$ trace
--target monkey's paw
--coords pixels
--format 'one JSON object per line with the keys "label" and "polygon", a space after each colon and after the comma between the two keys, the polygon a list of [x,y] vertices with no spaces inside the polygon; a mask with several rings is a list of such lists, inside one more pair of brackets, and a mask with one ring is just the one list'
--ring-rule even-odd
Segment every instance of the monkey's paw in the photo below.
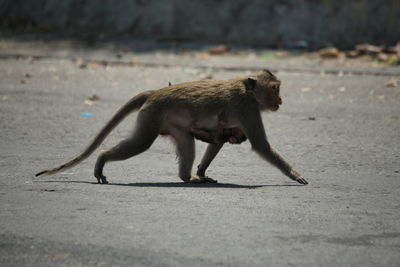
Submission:
{"label": "monkey's paw", "polygon": [[107,177],[102,175],[98,177],[96,175],[97,180],[99,184],[108,184],[108,182],[106,178]]}
{"label": "monkey's paw", "polygon": [[189,179],[189,183],[193,183],[197,184],[204,183],[218,183],[218,181],[211,178],[207,176],[192,176],[190,180]]}
{"label": "monkey's paw", "polygon": [[290,173],[289,177],[295,181],[301,184],[306,185],[309,183],[297,172],[293,170]]}

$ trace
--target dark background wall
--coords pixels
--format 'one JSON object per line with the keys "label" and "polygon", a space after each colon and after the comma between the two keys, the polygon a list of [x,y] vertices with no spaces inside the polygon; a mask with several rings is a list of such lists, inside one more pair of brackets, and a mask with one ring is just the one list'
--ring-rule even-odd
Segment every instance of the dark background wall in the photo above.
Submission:
{"label": "dark background wall", "polygon": [[0,0],[0,27],[4,29],[26,29],[44,31],[59,31],[89,33],[126,34],[138,37],[146,37],[171,40],[195,40],[245,44],[276,47],[286,47],[305,46],[317,48],[322,46],[333,45],[343,48],[348,48],[360,43],[393,44],[400,40],[400,0],[232,0],[41,0]]}

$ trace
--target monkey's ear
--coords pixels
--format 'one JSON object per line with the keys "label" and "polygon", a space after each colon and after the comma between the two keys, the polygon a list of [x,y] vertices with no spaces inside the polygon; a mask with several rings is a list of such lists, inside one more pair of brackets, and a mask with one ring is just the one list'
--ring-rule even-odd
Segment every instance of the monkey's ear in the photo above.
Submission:
{"label": "monkey's ear", "polygon": [[246,89],[246,91],[254,91],[257,81],[257,78],[252,77],[248,77],[250,78],[247,78],[244,82]]}

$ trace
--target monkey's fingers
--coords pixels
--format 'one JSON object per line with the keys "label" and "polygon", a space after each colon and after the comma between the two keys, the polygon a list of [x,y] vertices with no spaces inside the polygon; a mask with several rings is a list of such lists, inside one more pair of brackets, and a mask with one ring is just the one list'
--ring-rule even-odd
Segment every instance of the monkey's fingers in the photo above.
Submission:
{"label": "monkey's fingers", "polygon": [[218,183],[218,181],[211,178],[207,176],[192,176],[190,180],[189,179],[189,183]]}
{"label": "monkey's fingers", "polygon": [[309,183],[297,172],[293,170],[292,170],[289,177],[295,181],[296,181],[301,184],[306,185]]}
{"label": "monkey's fingers", "polygon": [[302,178],[297,179],[296,181],[301,184],[305,185],[309,184],[308,183],[305,179],[301,177]]}
{"label": "monkey's fingers", "polygon": [[218,183],[218,181],[211,178],[207,176],[203,177],[200,178],[203,180],[207,183]]}
{"label": "monkey's fingers", "polygon": [[96,177],[99,184],[108,184],[108,182],[105,176],[100,176],[102,177],[97,178],[99,177]]}

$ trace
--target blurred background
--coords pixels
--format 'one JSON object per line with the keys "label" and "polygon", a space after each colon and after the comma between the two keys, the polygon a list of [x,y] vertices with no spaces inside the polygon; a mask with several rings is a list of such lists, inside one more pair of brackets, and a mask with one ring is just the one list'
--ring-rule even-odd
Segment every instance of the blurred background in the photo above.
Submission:
{"label": "blurred background", "polygon": [[120,0],[116,1],[110,0],[0,0],[0,28],[5,30],[61,33],[95,42],[106,36],[125,36],[154,39],[161,41],[200,41],[233,44],[240,44],[260,47],[292,49],[302,48],[309,49],[317,49],[329,46],[334,46],[340,49],[352,49],[356,44],[367,43],[378,45],[394,45],[400,38],[400,0],[356,0],[352,1],[340,0],[220,0],[189,1],[183,0]]}

